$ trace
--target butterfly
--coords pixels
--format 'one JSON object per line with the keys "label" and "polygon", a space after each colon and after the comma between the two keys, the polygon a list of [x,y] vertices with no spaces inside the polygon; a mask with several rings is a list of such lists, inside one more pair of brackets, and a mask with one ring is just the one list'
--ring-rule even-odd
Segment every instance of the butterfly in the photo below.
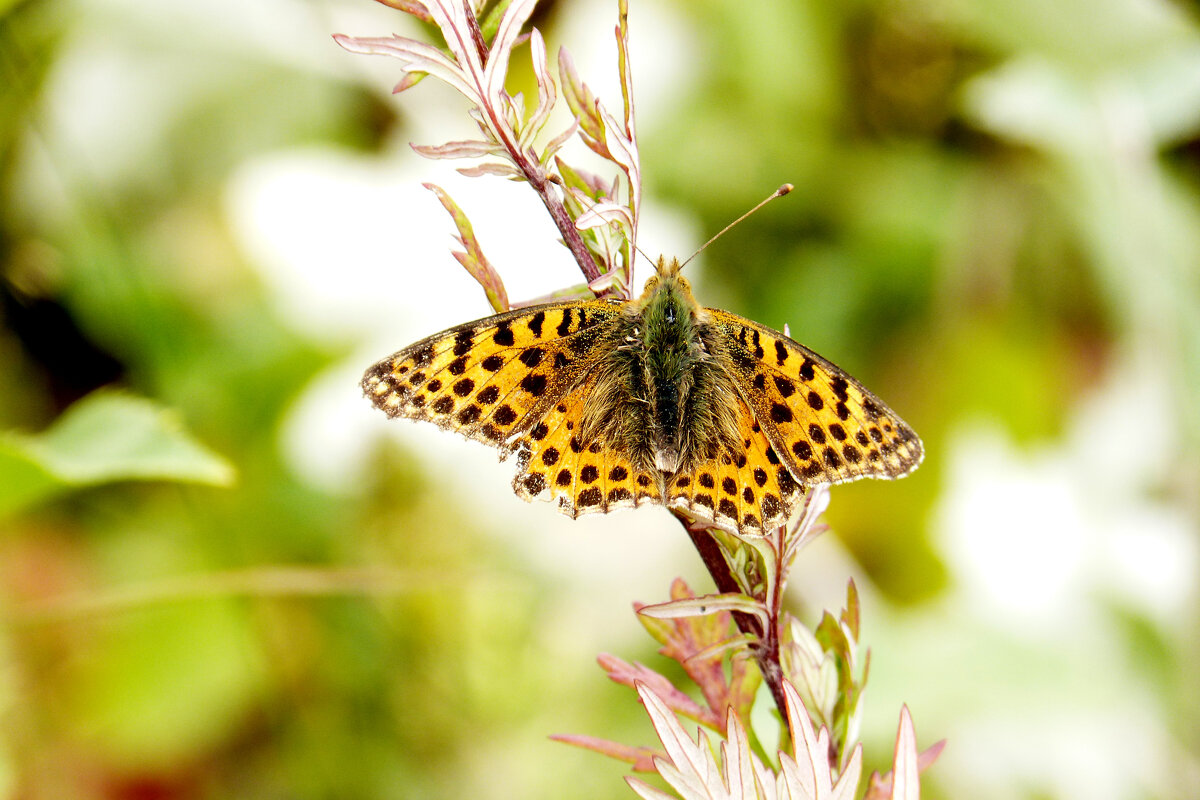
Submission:
{"label": "butterfly", "polygon": [[640,298],[558,302],[526,307],[456,326],[411,345],[369,367],[361,383],[367,398],[390,416],[428,421],[499,449],[502,457],[516,456],[515,494],[525,499],[549,498],[570,516],[659,503],[738,534],[756,534],[785,523],[809,486],[870,478],[900,478],[915,469],[923,457],[923,445],[911,428],[853,377],[782,333],[726,311],[699,306],[677,260],[660,259]]}

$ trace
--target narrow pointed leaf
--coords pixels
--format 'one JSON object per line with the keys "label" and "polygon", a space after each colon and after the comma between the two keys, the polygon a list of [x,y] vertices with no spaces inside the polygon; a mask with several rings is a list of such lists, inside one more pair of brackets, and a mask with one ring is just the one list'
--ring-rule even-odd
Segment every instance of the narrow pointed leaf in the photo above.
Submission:
{"label": "narrow pointed leaf", "polygon": [[692,741],[666,704],[644,684],[638,684],[637,690],[655,729],[667,752],[670,769],[665,769],[661,759],[656,761],[659,774],[677,789],[683,786],[694,786],[697,780],[702,786],[716,769],[709,751]]}
{"label": "narrow pointed leaf", "polygon": [[903,705],[901,712],[900,723],[895,746],[893,767],[891,800],[919,800],[920,796],[917,748],[914,726],[907,705]]}
{"label": "narrow pointed leaf", "polygon": [[351,52],[363,54],[385,55],[399,59],[405,72],[418,72],[427,73],[443,80],[476,104],[482,102],[479,93],[467,79],[461,68],[440,51],[430,45],[402,37],[351,37],[336,33],[333,38],[344,48]]}
{"label": "narrow pointed leaf", "polygon": [[541,162],[544,166],[548,165],[552,159],[554,159],[559,151],[576,133],[578,129],[578,120],[573,120],[570,126],[552,139],[546,146],[540,158]]}
{"label": "narrow pointed leaf", "polygon": [[503,13],[492,44],[485,70],[485,89],[488,97],[498,99],[503,92],[512,50],[521,31],[536,5],[536,0],[512,0]]}
{"label": "narrow pointed leaf", "polygon": [[653,787],[638,779],[627,776],[625,779],[627,783],[634,791],[637,795],[645,800],[678,800],[678,798]]}
{"label": "narrow pointed leaf", "polygon": [[608,654],[602,654],[596,659],[612,681],[634,688],[640,685],[646,686],[677,713],[713,729],[718,730],[719,718],[700,706],[686,694],[678,689],[664,676],[640,664],[631,664],[615,656]]}
{"label": "narrow pointed leaf", "polygon": [[555,734],[548,737],[552,740],[598,753],[630,764],[635,771],[646,772],[654,771],[653,758],[663,756],[662,751],[646,747],[637,747],[589,736],[569,734]]}
{"label": "narrow pointed leaf", "polygon": [[409,14],[427,23],[433,24],[433,19],[423,4],[414,0],[376,0],[382,4]]}
{"label": "narrow pointed leaf", "polygon": [[425,187],[436,194],[442,204],[454,221],[459,234],[458,239],[464,247],[464,251],[453,253],[454,257],[483,288],[490,304],[498,312],[508,310],[508,296],[501,278],[484,254],[467,217],[445,191],[432,183],[424,183]]}
{"label": "narrow pointed leaf", "polygon": [[583,230],[609,224],[615,224],[623,227],[628,230],[632,230],[633,221],[631,213],[627,207],[614,203],[598,203],[577,218],[575,224],[578,229]]}
{"label": "narrow pointed leaf", "polygon": [[521,142],[523,148],[529,147],[540,133],[548,120],[557,98],[557,89],[553,79],[548,73],[545,45],[540,33],[535,29],[531,34],[531,56],[538,89],[538,103],[523,132]]}
{"label": "narrow pointed leaf", "polygon": [[673,619],[708,615],[723,611],[739,611],[755,615],[765,623],[768,621],[767,612],[760,601],[748,595],[737,593],[705,595],[646,606],[640,609],[639,614],[660,619]]}
{"label": "narrow pointed leaf", "polygon": [[745,731],[734,711],[730,709],[726,718],[726,736],[721,748],[725,763],[725,772],[727,785],[734,797],[752,799],[758,795],[755,787],[756,775],[754,760]]}
{"label": "narrow pointed leaf", "polygon": [[517,168],[510,164],[492,162],[464,168],[459,168],[455,170],[466,177],[478,177],[486,175],[493,175],[518,180],[523,180],[524,176]]}
{"label": "narrow pointed leaf", "polygon": [[410,147],[421,156],[431,159],[449,159],[483,157],[503,153],[503,148],[496,144],[481,140],[465,140],[463,141],[452,141],[441,145],[433,146],[419,145],[410,143]]}

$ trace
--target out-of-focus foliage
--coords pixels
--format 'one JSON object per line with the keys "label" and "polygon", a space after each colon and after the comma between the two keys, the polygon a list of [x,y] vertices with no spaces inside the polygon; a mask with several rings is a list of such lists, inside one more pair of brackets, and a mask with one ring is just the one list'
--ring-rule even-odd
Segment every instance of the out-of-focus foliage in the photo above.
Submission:
{"label": "out-of-focus foliage", "polygon": [[[671,672],[640,637],[629,603],[680,574],[695,582],[701,569],[682,541],[673,559],[647,555],[682,533],[650,510],[571,525],[508,496],[503,470],[483,473],[492,457],[405,426],[387,441],[355,387],[358,372],[385,352],[355,351],[371,330],[421,316],[439,284],[463,287],[445,325],[487,313],[482,292],[456,280],[448,223],[406,143],[455,137],[427,126],[458,112],[424,82],[397,100],[385,92],[400,76],[341,51],[329,34],[399,30],[401,14],[365,0],[296,4],[17,0],[0,6],[0,470],[35,482],[0,524],[0,798],[628,797],[621,766],[545,739],[562,730],[654,744],[643,710],[592,666],[601,650]],[[645,188],[640,246],[653,251],[662,218],[692,217],[694,246],[785,180],[798,188],[715,243],[694,266],[699,298],[790,332],[858,376],[914,425],[929,447],[925,466],[904,482],[835,487],[828,518],[834,530],[797,559],[794,606],[807,623],[840,602],[849,572],[863,594],[861,643],[872,648],[871,687],[863,702],[864,769],[889,769],[896,708],[907,701],[924,740],[950,742],[921,785],[927,797],[1183,798],[1200,794],[1197,586],[1200,388],[1200,28],[1192,7],[1167,0],[950,0],[631,1],[630,26]],[[616,2],[560,0],[537,12],[549,47],[570,46],[585,81],[613,70]],[[522,206],[451,188],[516,302],[524,290],[488,216]],[[231,196],[283,163],[307,190],[249,220]],[[317,278],[273,263],[255,235],[331,254]],[[276,578],[281,565],[345,575],[322,590]],[[415,186],[440,228],[414,222],[400,189]],[[386,244],[359,258],[354,235],[366,217]],[[369,260],[375,283],[355,294],[354,274]],[[386,582],[352,570],[363,565],[388,569]],[[368,195],[357,169],[389,188]],[[332,201],[316,187],[356,186]],[[11,476],[0,497],[24,492]],[[619,580],[652,573],[647,587]]]}
{"label": "out-of-focus foliage", "polygon": [[64,413],[50,429],[37,436],[10,434],[0,441],[0,517],[73,488],[123,480],[174,480],[228,486],[233,476],[228,464],[192,440],[158,409],[134,398],[96,393]]}

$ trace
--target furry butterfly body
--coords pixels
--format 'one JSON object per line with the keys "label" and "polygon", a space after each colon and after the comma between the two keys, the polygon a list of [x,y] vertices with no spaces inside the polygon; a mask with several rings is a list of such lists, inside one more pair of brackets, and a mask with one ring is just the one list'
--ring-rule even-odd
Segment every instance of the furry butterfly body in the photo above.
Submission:
{"label": "furry butterfly body", "polygon": [[905,476],[921,462],[922,442],[903,421],[848,374],[785,335],[728,312],[698,306],[677,261],[659,260],[658,273],[636,301],[602,300],[554,303],[524,308],[461,325],[417,342],[370,367],[362,381],[365,394],[388,415],[427,420],[517,456],[514,491],[526,500],[548,495],[570,516],[654,502],[687,510],[694,516],[740,532],[758,532],[786,521],[806,485]]}

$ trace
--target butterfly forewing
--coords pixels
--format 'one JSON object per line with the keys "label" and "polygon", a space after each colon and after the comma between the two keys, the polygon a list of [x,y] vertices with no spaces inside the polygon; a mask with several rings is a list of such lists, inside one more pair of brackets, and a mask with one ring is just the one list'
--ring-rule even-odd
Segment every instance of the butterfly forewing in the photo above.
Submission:
{"label": "butterfly forewing", "polygon": [[705,309],[729,340],[732,375],[777,454],[788,466],[796,479],[805,485],[843,482],[863,477],[896,478],[909,474],[920,462],[924,454],[919,438],[899,417],[851,376],[820,356],[782,334],[731,313],[715,309]]}
{"label": "butterfly forewing", "polygon": [[526,308],[463,324],[415,343],[370,367],[361,384],[375,405],[390,415],[429,421],[505,450],[511,449],[511,439],[535,428],[543,416],[589,372],[596,357],[610,347],[605,334],[622,310],[619,303],[592,301],[551,304]]}

